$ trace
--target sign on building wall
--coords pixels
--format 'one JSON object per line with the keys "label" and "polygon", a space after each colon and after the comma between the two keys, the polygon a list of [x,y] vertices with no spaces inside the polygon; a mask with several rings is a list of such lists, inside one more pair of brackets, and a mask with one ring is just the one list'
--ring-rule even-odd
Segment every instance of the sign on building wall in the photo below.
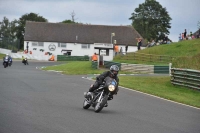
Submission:
{"label": "sign on building wall", "polygon": [[113,48],[113,44],[108,44],[98,43],[94,43],[94,47],[107,48]]}

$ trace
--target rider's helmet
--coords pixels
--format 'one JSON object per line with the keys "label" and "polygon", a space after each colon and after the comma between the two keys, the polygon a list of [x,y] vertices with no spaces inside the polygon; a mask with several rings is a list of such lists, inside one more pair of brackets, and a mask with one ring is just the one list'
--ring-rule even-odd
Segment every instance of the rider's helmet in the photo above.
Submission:
{"label": "rider's helmet", "polygon": [[9,56],[7,53],[6,56]]}
{"label": "rider's helmet", "polygon": [[120,68],[116,65],[112,65],[110,68],[111,75],[113,76],[117,76],[119,69]]}

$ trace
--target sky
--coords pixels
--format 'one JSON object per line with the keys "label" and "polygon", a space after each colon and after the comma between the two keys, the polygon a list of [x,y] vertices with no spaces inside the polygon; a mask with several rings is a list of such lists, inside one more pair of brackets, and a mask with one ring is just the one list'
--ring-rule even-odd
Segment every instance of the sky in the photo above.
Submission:
{"label": "sky", "polygon": [[[37,14],[48,20],[48,22],[54,23],[61,22],[65,20],[72,20],[72,15],[73,11],[75,14],[74,18],[75,22],[79,22],[84,24],[99,25],[109,25],[114,26],[127,25],[131,25],[132,21],[129,19],[136,8],[141,4],[145,2],[145,0],[0,0],[0,22],[5,17],[12,21],[21,17],[26,14],[33,13]],[[170,33],[168,36],[173,42],[177,42],[180,33],[183,33],[186,28],[188,33],[191,31],[195,33],[198,29],[197,25],[200,20],[200,0],[156,0],[164,9],[165,7],[172,20],[170,21],[171,25]]]}

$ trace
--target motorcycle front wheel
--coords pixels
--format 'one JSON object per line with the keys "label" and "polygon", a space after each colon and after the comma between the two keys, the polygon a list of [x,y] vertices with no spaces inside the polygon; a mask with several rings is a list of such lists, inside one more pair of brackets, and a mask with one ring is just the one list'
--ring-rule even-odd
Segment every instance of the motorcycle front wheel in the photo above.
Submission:
{"label": "motorcycle front wheel", "polygon": [[4,64],[4,68],[8,67],[7,66],[5,62]]}
{"label": "motorcycle front wheel", "polygon": [[95,106],[94,111],[97,113],[101,111],[106,103],[107,103],[108,95],[106,95],[103,97],[102,98],[99,103],[98,101],[97,104]]}

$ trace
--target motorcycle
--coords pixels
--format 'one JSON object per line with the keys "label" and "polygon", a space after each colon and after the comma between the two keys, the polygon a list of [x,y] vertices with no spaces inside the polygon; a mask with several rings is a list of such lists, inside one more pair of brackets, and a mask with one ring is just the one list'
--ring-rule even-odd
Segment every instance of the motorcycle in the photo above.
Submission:
{"label": "motorcycle", "polygon": [[12,63],[12,60],[10,59],[9,58],[8,65],[9,66],[11,67]]}
{"label": "motorcycle", "polygon": [[113,95],[112,94],[117,88],[117,84],[116,80],[110,77],[106,77],[103,82],[99,87],[99,88],[94,91],[93,93],[89,92],[84,92],[85,100],[84,98],[83,107],[84,109],[88,109],[90,106],[94,107],[94,111],[97,113],[101,111],[106,105],[108,100],[109,95]]}
{"label": "motorcycle", "polygon": [[24,65],[28,65],[28,63],[27,58],[26,58],[22,60],[22,63],[24,63]]}
{"label": "motorcycle", "polygon": [[8,67],[9,61],[9,57],[7,55],[4,59],[4,60],[3,64],[4,68]]}

